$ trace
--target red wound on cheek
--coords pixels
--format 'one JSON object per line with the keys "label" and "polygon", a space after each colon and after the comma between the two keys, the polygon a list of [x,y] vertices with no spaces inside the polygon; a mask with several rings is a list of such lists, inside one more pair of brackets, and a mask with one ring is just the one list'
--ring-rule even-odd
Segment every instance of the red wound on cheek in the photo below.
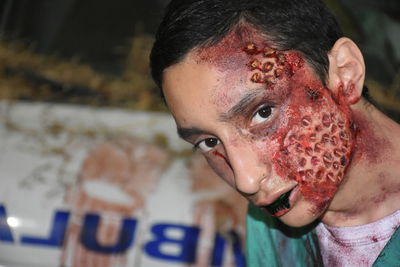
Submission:
{"label": "red wound on cheek", "polygon": [[[244,64],[249,70],[248,78],[251,82],[264,84],[267,90],[274,89],[276,84],[282,84],[290,88],[290,94],[284,104],[285,115],[282,119],[282,125],[271,138],[278,146],[270,159],[273,163],[277,174],[283,178],[296,180],[304,199],[313,203],[316,208],[325,207],[337,190],[350,163],[354,142],[355,134],[351,127],[352,123],[350,115],[343,97],[343,93],[332,96],[313,73],[309,72],[309,68],[304,68],[304,61],[300,54],[290,51],[279,51],[259,42],[249,43],[242,49],[249,60]],[[342,85],[338,91],[344,90]]]}
{"label": "red wound on cheek", "polygon": [[[289,152],[285,154],[277,152],[273,159],[278,173],[283,177],[293,177],[298,183],[300,187],[300,191],[306,200],[314,203],[316,207],[323,207],[336,191],[350,162],[352,147],[354,136],[351,129],[351,123],[344,112],[340,110],[336,104],[332,102],[328,104],[324,96],[317,94],[318,102],[311,101],[308,105],[311,105],[307,112],[297,111],[298,117],[292,119],[287,127],[289,131],[285,133],[282,129],[282,139],[277,139],[281,144],[281,148]],[[303,102],[304,107],[308,106]]]}
{"label": "red wound on cheek", "polygon": [[228,163],[229,163],[226,157],[221,153],[217,151],[214,151],[213,153],[214,155],[223,159]]}

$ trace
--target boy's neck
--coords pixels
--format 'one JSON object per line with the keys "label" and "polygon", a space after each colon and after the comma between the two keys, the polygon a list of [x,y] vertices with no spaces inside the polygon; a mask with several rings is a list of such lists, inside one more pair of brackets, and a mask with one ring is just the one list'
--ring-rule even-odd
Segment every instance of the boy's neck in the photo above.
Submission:
{"label": "boy's neck", "polygon": [[391,214],[400,209],[400,125],[391,120],[375,108],[364,103],[360,103],[354,109],[354,121],[357,128],[356,144],[352,161],[344,180],[325,214],[322,218],[322,222],[332,226],[350,226],[366,224],[380,219]]}

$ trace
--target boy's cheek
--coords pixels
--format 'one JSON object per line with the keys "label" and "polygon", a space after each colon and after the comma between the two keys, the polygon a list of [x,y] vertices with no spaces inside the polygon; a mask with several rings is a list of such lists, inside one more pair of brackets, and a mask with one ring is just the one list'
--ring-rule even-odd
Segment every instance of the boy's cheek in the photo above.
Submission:
{"label": "boy's cheek", "polygon": [[351,127],[352,122],[345,111],[330,98],[325,96],[322,96],[308,108],[298,109],[294,109],[293,113],[297,114],[296,118],[290,120],[286,131],[282,130],[279,135],[275,136],[276,142],[280,142],[280,148],[274,155],[273,160],[275,168],[281,177],[287,177],[297,181],[300,186],[301,193],[307,201],[311,201],[317,206],[323,206],[332,198],[340,184],[350,163],[354,140],[354,134]]}
{"label": "boy's cheek", "polygon": [[228,160],[225,155],[223,155],[221,151],[220,153],[218,150],[211,153],[208,153],[205,157],[209,165],[217,175],[231,186],[234,187],[234,180],[233,173]]}

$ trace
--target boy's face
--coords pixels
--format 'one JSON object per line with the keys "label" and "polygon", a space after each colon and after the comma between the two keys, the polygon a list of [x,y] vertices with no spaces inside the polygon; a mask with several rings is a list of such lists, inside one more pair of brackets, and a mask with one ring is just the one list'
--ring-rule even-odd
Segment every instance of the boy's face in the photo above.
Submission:
{"label": "boy's face", "polygon": [[168,68],[164,73],[163,88],[168,105],[176,121],[180,135],[202,152],[213,169],[230,185],[255,204],[281,219],[285,223],[292,226],[303,226],[313,221],[324,213],[343,179],[350,160],[353,144],[353,132],[351,128],[350,111],[344,103],[322,84],[300,54],[292,51],[277,51],[271,48],[261,38],[249,38],[245,41],[232,34],[213,47],[190,52],[183,61]]}

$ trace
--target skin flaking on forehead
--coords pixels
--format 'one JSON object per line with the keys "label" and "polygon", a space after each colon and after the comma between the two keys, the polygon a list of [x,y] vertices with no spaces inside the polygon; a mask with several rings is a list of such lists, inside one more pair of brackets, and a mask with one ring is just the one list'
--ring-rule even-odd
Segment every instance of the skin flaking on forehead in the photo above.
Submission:
{"label": "skin flaking on forehead", "polygon": [[[200,63],[206,63],[214,68],[221,74],[220,79],[223,81],[224,87],[231,88],[240,86],[247,89],[248,83],[247,70],[248,56],[243,52],[243,48],[251,40],[266,44],[266,40],[259,31],[249,24],[241,23],[232,30],[220,41],[216,44],[210,45],[203,45],[196,49],[195,53],[196,61]],[[228,91],[222,90],[215,90],[217,95],[214,97],[219,100],[217,104],[222,106],[225,108],[229,108],[234,101],[233,90]]]}
{"label": "skin flaking on forehead", "polygon": [[243,64],[247,59],[246,55],[242,53],[237,53],[243,50],[243,47],[251,41],[266,44],[266,40],[259,31],[258,31],[252,26],[248,24],[239,24],[225,36],[222,40],[215,44],[209,45],[205,44],[197,49],[197,58],[198,62],[208,62],[219,70],[224,71],[236,70],[243,67]]}

